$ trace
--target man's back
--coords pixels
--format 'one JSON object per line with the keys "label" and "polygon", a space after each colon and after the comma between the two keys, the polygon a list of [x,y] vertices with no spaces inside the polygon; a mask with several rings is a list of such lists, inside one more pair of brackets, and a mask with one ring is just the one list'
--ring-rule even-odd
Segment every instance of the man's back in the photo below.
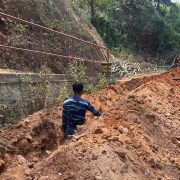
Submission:
{"label": "man's back", "polygon": [[94,108],[89,101],[81,98],[81,96],[83,92],[83,85],[82,83],[77,81],[73,85],[74,96],[63,103],[63,107],[62,122],[62,126],[67,136],[75,134],[77,131],[76,132],[77,125],[81,125],[84,124],[85,116],[87,110],[88,110],[94,114],[95,116],[99,116],[102,114]]}
{"label": "man's back", "polygon": [[76,128],[77,125],[81,125],[84,124],[85,114],[86,116],[86,111],[88,110],[94,114],[95,115],[100,116],[101,114],[92,106],[88,100],[83,99],[80,97],[72,97],[64,102],[63,107],[63,122],[67,121],[66,126],[66,128]]}

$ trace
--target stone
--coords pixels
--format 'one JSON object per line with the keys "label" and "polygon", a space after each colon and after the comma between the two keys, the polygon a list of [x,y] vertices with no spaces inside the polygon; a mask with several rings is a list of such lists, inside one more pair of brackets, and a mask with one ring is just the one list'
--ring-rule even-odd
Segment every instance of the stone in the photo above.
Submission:
{"label": "stone", "polygon": [[27,177],[28,176],[31,174],[31,170],[30,169],[26,169],[24,173]]}
{"label": "stone", "polygon": [[163,164],[161,162],[157,162],[156,165],[157,168],[161,170],[163,169]]}
{"label": "stone", "polygon": [[167,112],[166,117],[170,117],[171,115],[172,114],[168,113]]}
{"label": "stone", "polygon": [[147,168],[145,171],[145,175],[150,175],[150,172]]}
{"label": "stone", "polygon": [[119,140],[119,136],[114,136],[107,139],[109,141],[118,141]]}
{"label": "stone", "polygon": [[101,138],[103,139],[107,139],[111,137],[111,135],[109,134],[103,134]]}
{"label": "stone", "polygon": [[27,119],[25,119],[24,122],[25,124],[29,124],[29,120]]}
{"label": "stone", "polygon": [[156,118],[155,114],[148,114],[148,112],[145,116],[149,121],[149,122],[153,123],[156,119]]}
{"label": "stone", "polygon": [[46,154],[49,156],[52,152],[47,150],[46,149]]}
{"label": "stone", "polygon": [[170,161],[171,163],[175,163],[175,159],[172,157],[171,156]]}
{"label": "stone", "polygon": [[107,150],[105,149],[103,149],[102,152],[102,154],[107,154]]}
{"label": "stone", "polygon": [[47,176],[42,176],[38,179],[41,180],[46,180],[50,178]]}
{"label": "stone", "polygon": [[[133,94],[129,94],[128,97],[128,99],[134,99],[135,97],[135,95]],[[134,91],[129,92],[132,93]]]}
{"label": "stone", "polygon": [[119,126],[119,132],[122,134],[127,134],[128,133],[128,129],[122,126]]}
{"label": "stone", "polygon": [[29,163],[22,155],[18,155],[17,158],[18,164],[22,165],[23,166],[28,167]]}
{"label": "stone", "polygon": [[32,162],[38,163],[37,162],[40,160],[36,157],[33,157]]}
{"label": "stone", "polygon": [[75,176],[74,172],[70,172],[69,177],[70,178],[74,178]]}
{"label": "stone", "polygon": [[98,180],[102,180],[104,179],[100,176],[96,176],[95,179]]}
{"label": "stone", "polygon": [[180,163],[176,162],[175,165],[178,169],[179,171],[180,169]]}
{"label": "stone", "polygon": [[5,162],[1,159],[0,160],[0,172],[2,172],[3,171],[5,166]]}
{"label": "stone", "polygon": [[12,162],[11,161],[11,156],[10,155],[6,153],[4,156],[6,163]]}
{"label": "stone", "polygon": [[147,161],[148,161],[151,167],[155,167],[156,166],[156,162],[155,162],[154,158],[151,157],[147,157]]}
{"label": "stone", "polygon": [[120,158],[124,158],[122,159],[126,158],[127,152],[125,152],[120,149],[117,149],[113,151],[118,154]]}
{"label": "stone", "polygon": [[57,136],[57,132],[55,130],[51,129],[48,131],[48,137],[51,138],[56,138]]}
{"label": "stone", "polygon": [[29,163],[28,167],[31,168],[33,168],[35,164],[35,162],[30,162],[32,163]]}
{"label": "stone", "polygon": [[120,172],[123,173],[128,173],[128,165],[129,164],[125,163]]}
{"label": "stone", "polygon": [[136,149],[143,147],[142,146],[142,142],[141,142],[137,140],[132,146]]}
{"label": "stone", "polygon": [[92,154],[92,160],[96,160],[98,158],[98,154],[94,152]]}
{"label": "stone", "polygon": [[31,177],[27,177],[26,180],[32,180],[32,178]]}

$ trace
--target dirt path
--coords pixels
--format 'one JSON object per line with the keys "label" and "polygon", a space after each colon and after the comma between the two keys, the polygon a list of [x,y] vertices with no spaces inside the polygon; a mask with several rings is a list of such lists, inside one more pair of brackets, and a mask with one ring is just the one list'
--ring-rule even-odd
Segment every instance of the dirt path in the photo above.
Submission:
{"label": "dirt path", "polygon": [[180,67],[165,73],[136,78],[110,86],[97,93],[93,93],[83,97],[90,100],[93,105],[99,110],[104,113],[102,117],[94,117],[89,113],[87,113],[86,120],[86,124],[78,127],[78,134],[69,140],[64,140],[64,135],[60,128],[61,124],[61,106],[52,110],[45,110],[35,113],[16,125],[12,125],[6,130],[0,130],[0,135],[1,139],[0,146],[0,170],[1,172],[0,179],[5,180],[22,180],[26,179],[43,180],[47,179],[54,180],[67,180],[71,179],[78,180],[115,180],[119,179],[126,180],[133,180],[137,179],[141,180],[176,180],[180,178],[180,160],[179,156],[180,150],[180,93],[180,82],[171,79],[180,76]]}

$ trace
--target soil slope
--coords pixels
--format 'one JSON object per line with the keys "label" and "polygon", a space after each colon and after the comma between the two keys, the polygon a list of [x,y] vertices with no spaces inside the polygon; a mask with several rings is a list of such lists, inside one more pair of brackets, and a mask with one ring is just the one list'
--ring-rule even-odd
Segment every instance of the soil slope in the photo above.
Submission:
{"label": "soil slope", "polygon": [[[77,9],[70,0],[25,0],[0,0],[0,12],[40,25],[87,41],[104,46],[103,42],[97,33],[84,19]],[[0,44],[2,45],[38,51],[40,50],[40,31],[38,28],[34,27],[11,20],[0,15]],[[5,69],[12,69],[25,72],[39,72],[40,68],[40,58],[39,54],[31,53],[0,48],[0,68]],[[43,38],[42,45],[43,43],[43,52],[44,52],[66,56],[72,56],[72,40],[69,38],[51,33],[47,31],[43,30],[42,34]],[[44,55],[43,58],[43,65],[47,67],[49,71],[58,74],[67,73],[67,66],[70,59],[64,58],[57,58],[53,56],[48,56]],[[81,42],[75,41],[74,57],[79,57],[90,60],[93,59],[93,47],[89,45],[85,44]],[[97,48],[95,51],[95,61],[103,61],[104,59],[102,52]],[[92,65],[85,63],[85,66],[92,68]],[[91,74],[88,70],[87,75]],[[97,69],[101,67],[96,66]]]}
{"label": "soil slope", "polygon": [[180,123],[179,119],[180,115],[180,87],[178,82],[171,79],[175,77],[180,77],[180,68],[166,72],[166,73],[133,79],[129,81],[113,85],[99,92],[84,97],[90,100],[95,107],[104,114],[100,117],[94,117],[89,113],[87,113],[86,120],[86,124],[78,127],[78,134],[68,140],[64,140],[64,135],[60,128],[61,124],[61,107],[50,110],[44,110],[33,114],[14,126],[10,126],[8,130],[0,130],[0,135],[1,139],[0,144],[0,170],[1,172],[0,179],[5,180],[23,180],[27,179],[42,180],[48,179],[53,180],[66,180],[70,179],[79,180],[118,180],[116,179],[133,180],[137,179],[148,180],[176,180],[180,179],[180,160],[179,156],[180,150]]}

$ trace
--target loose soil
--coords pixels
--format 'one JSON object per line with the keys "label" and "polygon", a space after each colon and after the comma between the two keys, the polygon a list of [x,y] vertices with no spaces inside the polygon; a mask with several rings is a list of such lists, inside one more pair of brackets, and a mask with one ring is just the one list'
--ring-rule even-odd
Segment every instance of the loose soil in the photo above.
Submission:
{"label": "loose soil", "polygon": [[99,92],[82,96],[91,102],[97,109],[104,114],[100,117],[94,117],[91,113],[87,113],[85,125],[78,127],[78,133],[70,139],[64,140],[64,134],[61,129],[62,106],[54,109],[37,112],[15,125],[11,125],[7,130],[0,130],[0,172],[1,170],[0,179],[5,180],[10,180],[14,179],[19,180],[43,180],[47,179],[52,180],[115,180],[138,180],[176,180],[180,179],[180,159],[179,155],[180,151],[180,93],[180,81],[173,81],[171,78],[180,77],[180,68],[161,74],[137,78],[108,87]]}

